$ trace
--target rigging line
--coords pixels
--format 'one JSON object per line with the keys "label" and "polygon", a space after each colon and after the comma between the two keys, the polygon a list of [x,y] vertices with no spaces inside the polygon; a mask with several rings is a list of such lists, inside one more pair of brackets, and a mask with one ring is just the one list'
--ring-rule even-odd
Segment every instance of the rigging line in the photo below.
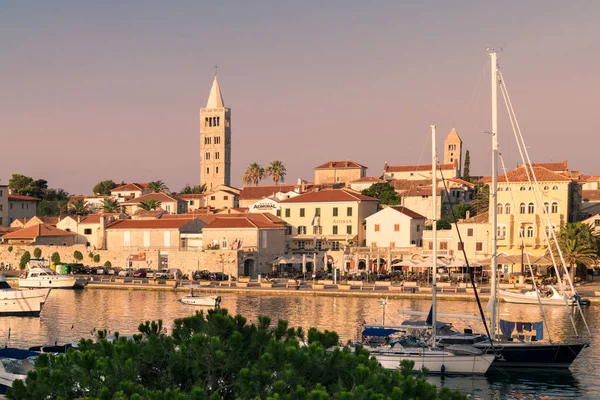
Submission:
{"label": "rigging line", "polygon": [[[531,175],[534,177],[536,184],[536,191],[534,191],[534,197],[538,207],[542,206],[543,212],[547,214],[547,211],[544,206],[540,195],[539,197],[540,188],[530,163],[526,162],[523,156],[523,151],[526,151],[524,140],[521,134],[519,138],[515,125],[517,124],[516,117],[514,114],[514,109],[510,108],[507,90],[503,85],[503,77],[499,74],[501,92],[506,105],[514,136],[525,167],[524,169],[526,174],[529,185],[533,185]],[[563,293],[565,292],[565,288],[559,274],[556,261],[551,250],[551,244],[547,233],[544,229],[544,236],[550,252],[553,264],[553,267],[557,275],[557,278]],[[573,317],[572,312],[568,304],[567,298],[565,296],[564,300],[568,315],[576,336],[579,336],[577,327]],[[548,214],[547,218],[551,226],[551,222]]]}
{"label": "rigging line", "polygon": [[[467,109],[467,113],[468,115],[472,115],[473,113],[473,109],[476,102],[479,98],[479,87],[480,87],[487,68],[488,68],[488,61],[486,60],[483,64],[479,74],[478,80],[472,93],[470,102]],[[478,124],[478,127],[481,128],[480,124]],[[484,129],[478,129],[481,131]]]}
{"label": "rigging line", "polygon": [[[458,226],[457,219],[453,209],[453,204],[443,173],[442,169],[440,167],[439,171],[446,195],[449,201],[451,213],[457,233],[459,241],[462,245],[462,251],[465,261],[473,289],[476,299],[482,321],[489,341],[493,350],[496,354],[496,350],[494,344],[491,338],[490,332],[477,290],[472,267],[470,265],[466,253],[464,244],[460,230]],[[432,261],[437,264],[437,259]],[[434,243],[434,246],[437,246],[437,243]]]}
{"label": "rigging line", "polygon": [[[529,166],[524,169],[528,170],[531,166],[533,176],[537,190],[537,195],[541,204],[541,192],[539,183],[531,165],[532,165],[527,148],[524,145],[524,139],[509,96],[505,80],[501,72],[499,71],[501,79],[500,85],[503,92],[506,92],[506,98],[510,109],[510,113],[514,118],[520,140],[523,142],[524,152],[527,158]],[[560,248],[556,233],[552,228],[550,232],[556,246],[556,248],[562,263],[563,269],[567,272],[566,264],[562,250]],[[591,331],[582,310],[580,302],[576,300],[575,304],[581,316],[589,336],[592,336]],[[570,274],[566,272],[566,277],[573,295],[577,294],[572,281]],[[548,210],[544,209],[544,213],[546,217],[551,226],[551,222]],[[553,253],[550,244],[548,238],[548,242],[550,253]],[[544,231],[546,237],[549,235]],[[564,303],[567,303],[566,298]]]}
{"label": "rigging line", "polygon": [[[551,333],[548,326],[547,321],[538,290],[537,283],[534,276],[531,264],[531,262],[528,252],[527,255],[528,268],[532,278],[533,286],[534,290],[536,291],[538,303],[542,317],[544,321],[548,335],[549,342],[552,343]],[[508,177],[506,167],[501,153],[499,153],[499,156],[506,182],[510,184]],[[521,232],[520,229],[521,222],[518,214],[515,208],[516,221],[519,227],[519,232]],[[512,204],[516,204],[512,190],[509,190]],[[522,233],[521,238],[521,244],[525,250],[525,243],[524,236]]]}

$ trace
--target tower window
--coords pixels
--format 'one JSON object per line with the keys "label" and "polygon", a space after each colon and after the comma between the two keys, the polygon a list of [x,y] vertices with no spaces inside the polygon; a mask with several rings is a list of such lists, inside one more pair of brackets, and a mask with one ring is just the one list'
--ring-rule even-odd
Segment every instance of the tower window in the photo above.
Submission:
{"label": "tower window", "polygon": [[210,145],[211,143],[211,137],[205,137],[204,140],[204,144],[206,145]]}
{"label": "tower window", "polygon": [[215,154],[215,159],[218,160],[220,159],[220,154],[221,153],[217,152]]}
{"label": "tower window", "polygon": [[205,158],[206,160],[210,160],[210,152],[206,152],[205,154]]}
{"label": "tower window", "polygon": [[209,174],[209,170],[210,170],[208,166],[206,169],[206,174]]}
{"label": "tower window", "polygon": [[207,119],[209,120],[209,127],[212,127],[213,125],[213,119],[211,118]]}
{"label": "tower window", "polygon": [[216,168],[216,174],[220,173],[219,172],[219,170],[217,166]]}
{"label": "tower window", "polygon": [[220,138],[219,136],[215,136],[214,139],[214,144],[220,144]]}
{"label": "tower window", "polygon": [[220,117],[216,117],[217,126],[220,126]]}
{"label": "tower window", "polygon": [[205,117],[205,126],[209,125],[209,118],[207,117]]}

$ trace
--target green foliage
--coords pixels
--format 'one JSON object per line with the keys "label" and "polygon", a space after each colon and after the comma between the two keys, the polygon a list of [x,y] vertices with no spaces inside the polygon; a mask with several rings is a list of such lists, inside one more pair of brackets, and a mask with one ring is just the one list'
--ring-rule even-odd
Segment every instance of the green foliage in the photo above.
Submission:
{"label": "green foliage", "polygon": [[242,182],[247,185],[254,184],[252,185],[258,186],[259,182],[265,177],[265,169],[256,162],[249,165],[242,178]]}
{"label": "green foliage", "polygon": [[76,250],[73,254],[73,257],[78,261],[82,261],[83,259],[83,255],[80,251]]}
{"label": "green foliage", "polygon": [[101,255],[98,254],[94,255],[93,260],[95,263],[99,263],[100,261],[100,256]]}
{"label": "green foliage", "polygon": [[111,190],[115,188],[117,186],[115,182],[111,180],[105,180],[96,184],[93,189],[93,193],[96,195],[101,196],[110,196],[111,194]]}
{"label": "green foliage", "polygon": [[13,251],[13,246],[9,246],[8,249],[9,253]]}
{"label": "green foliage", "polygon": [[371,185],[369,188],[362,190],[362,194],[368,196],[373,197],[379,199],[379,203],[382,205],[395,205],[400,204],[401,198],[390,184],[386,182],[381,182]]}
{"label": "green foliage", "polygon": [[94,253],[93,252],[89,252],[88,257],[91,259],[89,260],[93,260],[94,256]]}
{"label": "green foliage", "polygon": [[86,215],[90,213],[90,207],[89,203],[82,198],[78,198],[73,200],[69,201],[68,205],[68,209],[70,213],[80,216]]}
{"label": "green foliage", "polygon": [[8,183],[9,189],[15,194],[31,196],[42,199],[47,188],[48,188],[47,181],[42,179],[35,180],[32,178],[24,175],[18,174],[13,174]]}
{"label": "green foliage", "polygon": [[207,185],[205,184],[200,185],[192,187],[191,187],[188,182],[180,192],[179,194],[201,194],[206,192],[207,190]]}
{"label": "green foliage", "polygon": [[121,211],[121,207],[119,203],[115,200],[111,199],[104,199],[101,205],[100,204],[100,209],[105,213],[117,213]]}
{"label": "green foliage", "polygon": [[57,216],[61,214],[67,208],[68,200],[43,200],[38,203],[36,210],[36,216]]}
{"label": "green foliage", "polygon": [[479,185],[476,188],[477,191],[471,203],[472,210],[474,215],[480,214],[489,211],[490,201],[490,190],[489,185]]}
{"label": "green foliage", "polygon": [[211,243],[206,246],[206,250],[219,250],[220,248],[219,244],[217,243]]}
{"label": "green foliage", "polygon": [[454,217],[459,220],[466,218],[466,213],[471,210],[471,206],[466,203],[461,201],[461,202],[454,205],[452,209],[452,213],[443,217],[437,221],[437,229],[439,230],[452,229],[452,225],[455,221]]}
{"label": "green foliage", "polygon": [[34,258],[40,258],[40,257],[42,254],[42,250],[40,248],[36,247],[33,252]]}
{"label": "green foliage", "polygon": [[146,188],[150,193],[165,193],[169,192],[169,189],[163,181],[159,180],[156,181],[150,182],[149,182]]}
{"label": "green foliage", "polygon": [[279,182],[284,182],[286,174],[286,168],[282,162],[278,160],[270,162],[270,165],[266,168],[265,173],[266,176],[271,176],[275,185],[279,185]]}
{"label": "green foliage", "polygon": [[446,388],[439,390],[422,376],[411,374],[413,363],[403,363],[400,369],[392,371],[381,368],[363,347],[337,347],[337,333],[310,330],[305,346],[303,329],[290,327],[286,321],[279,321],[273,325],[268,317],[259,317],[257,322],[250,324],[240,315],[230,316],[224,308],[176,320],[170,336],[165,333],[161,322],[145,322],[138,327],[140,334],[131,339],[116,336],[115,340],[107,341],[105,331],[98,332],[98,341],[81,340],[79,350],[71,349],[63,355],[40,354],[35,365],[36,369],[29,373],[25,381],[15,381],[6,396],[13,400],[36,399],[168,399],[188,400],[211,399],[287,399],[291,400],[312,399],[366,400],[387,399],[463,399],[463,396]]}
{"label": "green foliage", "polygon": [[54,252],[51,257],[51,263],[55,265],[60,264],[61,260],[60,258],[60,254],[58,252]]}
{"label": "green foliage", "polygon": [[153,199],[149,200],[145,200],[141,201],[138,205],[138,207],[144,210],[148,211],[152,210],[156,210],[160,208],[162,203],[160,201]]}
{"label": "green foliage", "polygon": [[[565,262],[569,268],[572,280],[575,277],[577,268],[580,276],[585,276],[586,268],[595,265],[598,258],[598,254],[600,247],[600,239],[590,225],[581,222],[563,224],[557,235],[558,244],[562,253]],[[553,243],[551,250],[558,261],[560,258],[555,243]]]}
{"label": "green foliage", "polygon": [[31,255],[29,251],[25,251],[20,258],[19,267],[22,271],[27,265],[31,258]]}
{"label": "green foliage", "polygon": [[[104,266],[109,268],[112,267],[112,263],[111,262],[107,260],[104,264]],[[98,261],[99,263],[99,258]]]}
{"label": "green foliage", "polygon": [[469,150],[466,150],[464,163],[463,170],[463,180],[470,182],[471,179],[470,174],[470,155]]}

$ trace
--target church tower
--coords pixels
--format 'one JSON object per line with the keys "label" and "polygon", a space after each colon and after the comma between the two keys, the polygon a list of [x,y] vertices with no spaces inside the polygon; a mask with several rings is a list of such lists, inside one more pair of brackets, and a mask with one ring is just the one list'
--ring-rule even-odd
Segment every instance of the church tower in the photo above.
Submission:
{"label": "church tower", "polygon": [[444,141],[444,164],[455,164],[458,177],[462,176],[462,141],[459,136],[455,129],[453,128]]}
{"label": "church tower", "polygon": [[206,184],[208,192],[220,185],[230,185],[231,179],[231,132],[230,109],[225,107],[216,73],[214,79],[206,107],[200,109],[200,184]]}

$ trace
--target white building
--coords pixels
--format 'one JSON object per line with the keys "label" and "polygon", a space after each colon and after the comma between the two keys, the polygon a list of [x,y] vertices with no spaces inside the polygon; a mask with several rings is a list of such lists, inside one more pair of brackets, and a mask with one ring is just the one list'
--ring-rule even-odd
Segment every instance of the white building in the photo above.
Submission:
{"label": "white building", "polygon": [[426,217],[402,206],[391,206],[383,209],[365,219],[366,223],[366,244],[371,247],[387,247],[391,248],[417,246],[421,246],[423,232],[425,225]]}

